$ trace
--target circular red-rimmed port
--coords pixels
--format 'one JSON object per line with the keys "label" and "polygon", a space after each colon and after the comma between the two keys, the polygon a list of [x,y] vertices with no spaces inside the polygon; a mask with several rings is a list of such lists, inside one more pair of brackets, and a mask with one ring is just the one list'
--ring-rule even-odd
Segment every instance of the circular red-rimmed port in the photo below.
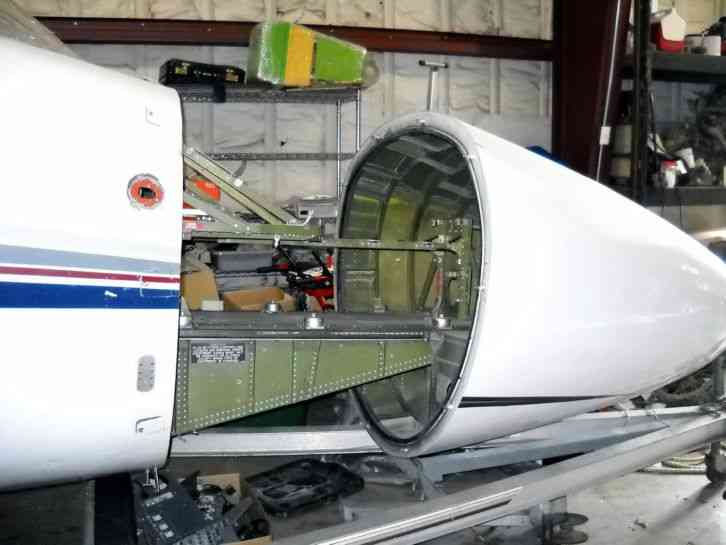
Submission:
{"label": "circular red-rimmed port", "polygon": [[132,204],[144,208],[154,208],[163,200],[164,194],[163,188],[155,176],[147,174],[140,174],[131,179],[128,186],[128,196]]}

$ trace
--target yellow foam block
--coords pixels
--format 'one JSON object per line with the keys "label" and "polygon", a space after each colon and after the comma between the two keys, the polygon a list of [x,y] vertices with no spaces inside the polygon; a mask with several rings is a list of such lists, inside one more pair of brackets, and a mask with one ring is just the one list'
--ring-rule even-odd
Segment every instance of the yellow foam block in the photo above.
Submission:
{"label": "yellow foam block", "polygon": [[297,25],[292,25],[290,30],[284,80],[284,84],[288,86],[295,86],[306,87],[311,85],[311,77],[313,60],[314,40],[314,32],[304,27]]}

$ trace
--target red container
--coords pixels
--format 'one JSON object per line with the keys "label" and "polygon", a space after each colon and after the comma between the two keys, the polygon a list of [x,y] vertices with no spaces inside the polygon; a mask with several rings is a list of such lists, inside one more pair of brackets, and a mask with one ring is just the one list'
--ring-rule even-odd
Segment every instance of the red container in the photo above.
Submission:
{"label": "red container", "polygon": [[685,46],[685,40],[687,29],[687,22],[678,14],[676,8],[655,12],[651,18],[651,40],[656,46],[658,50],[671,53],[678,53],[682,52]]}
{"label": "red container", "polygon": [[671,53],[678,53],[682,52],[685,46],[685,40],[669,40],[664,36],[663,27],[659,21],[658,23],[651,25],[651,40],[656,46],[658,50]]}

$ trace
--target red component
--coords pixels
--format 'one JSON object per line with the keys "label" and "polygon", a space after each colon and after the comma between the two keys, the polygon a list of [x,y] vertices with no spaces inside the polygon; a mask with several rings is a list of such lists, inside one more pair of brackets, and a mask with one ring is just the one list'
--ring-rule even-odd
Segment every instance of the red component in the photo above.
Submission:
{"label": "red component", "polygon": [[334,305],[327,301],[334,299],[334,294],[333,279],[332,275],[323,274],[319,276],[314,276],[304,275],[297,271],[287,262],[280,262],[275,264],[266,271],[275,271],[286,275],[290,285],[295,287],[307,295],[315,298],[324,311],[334,309]]}
{"label": "red component", "polygon": [[[303,291],[308,295],[315,298],[318,302],[323,310],[333,310],[335,306],[327,301],[332,299],[335,293],[331,282],[326,285],[321,287],[304,287]],[[315,282],[322,284],[330,280],[328,277],[322,276],[314,279]]]}
{"label": "red component", "polygon": [[142,208],[153,208],[163,201],[164,195],[163,189],[157,178],[152,175],[145,174],[135,176],[129,183],[127,191],[128,196],[132,203]]}
{"label": "red component", "polygon": [[197,189],[198,189],[212,200],[216,202],[220,201],[221,197],[221,191],[219,187],[213,183],[205,179],[200,177],[192,178],[192,180]]}
{"label": "red component", "polygon": [[674,53],[681,53],[685,46],[685,40],[679,40],[675,41],[666,39],[663,34],[662,24],[658,23],[655,24],[651,25],[651,41],[655,44],[657,49],[665,52]]}
{"label": "red component", "polygon": [[[191,179],[191,181],[198,190],[213,201],[219,202],[221,198],[221,189],[213,183],[201,177],[196,177]],[[191,230],[201,228],[202,224],[197,221],[195,216],[183,216],[183,225],[186,230]],[[188,209],[193,209],[194,207],[183,201],[183,208]]]}
{"label": "red component", "polygon": [[[212,201],[219,202],[221,198],[221,189],[213,183],[201,177],[191,178],[191,181],[197,189],[212,200]],[[183,208],[194,208],[185,202],[183,204]]]}

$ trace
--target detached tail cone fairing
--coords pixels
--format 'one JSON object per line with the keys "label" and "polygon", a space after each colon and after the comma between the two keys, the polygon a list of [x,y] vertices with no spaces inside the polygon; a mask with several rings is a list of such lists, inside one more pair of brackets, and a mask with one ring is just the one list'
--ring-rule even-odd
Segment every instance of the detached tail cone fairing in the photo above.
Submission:
{"label": "detached tail cone fairing", "polygon": [[[402,232],[414,239],[426,238],[430,218],[463,214],[479,234],[476,252],[476,298],[469,337],[458,331],[443,334],[441,364],[433,366],[437,391],[388,379],[389,387],[398,390],[397,398],[410,396],[408,410],[391,411],[381,384],[357,389],[357,396],[375,439],[389,452],[410,456],[446,450],[537,427],[573,415],[597,409],[654,389],[705,365],[723,350],[726,339],[726,265],[687,234],[642,207],[584,176],[459,120],[437,113],[416,113],[399,118],[375,131],[352,164],[341,221],[341,236],[401,236]],[[338,296],[342,310],[358,310],[362,301],[353,252],[342,252],[339,265]],[[388,308],[405,307],[400,294],[421,281],[416,262],[380,289]],[[429,410],[416,414],[416,401],[426,394]],[[391,265],[382,255],[379,266]],[[451,364],[461,357],[461,367]]]}
{"label": "detached tail cone fairing", "polygon": [[[336,283],[338,312],[443,315],[444,326],[430,334],[433,362],[429,367],[357,387],[355,397],[373,437],[388,452],[409,457],[455,448],[530,429],[650,391],[706,365],[723,349],[726,338],[726,266],[702,245],[655,215],[597,183],[515,145],[446,115],[421,113],[401,117],[376,130],[352,163],[340,214],[339,236],[364,240],[429,241],[443,223],[462,235],[456,241],[466,258],[403,250],[340,249]],[[174,91],[60,54],[0,36],[0,56],[7,61],[0,77],[0,115],[7,129],[0,134],[5,179],[23,182],[23,198],[3,213],[0,247],[0,326],[3,331],[5,375],[0,388],[0,442],[0,489],[39,485],[164,464],[168,454],[175,402],[183,177],[181,105]],[[47,94],[47,81],[54,81],[54,93]]]}

